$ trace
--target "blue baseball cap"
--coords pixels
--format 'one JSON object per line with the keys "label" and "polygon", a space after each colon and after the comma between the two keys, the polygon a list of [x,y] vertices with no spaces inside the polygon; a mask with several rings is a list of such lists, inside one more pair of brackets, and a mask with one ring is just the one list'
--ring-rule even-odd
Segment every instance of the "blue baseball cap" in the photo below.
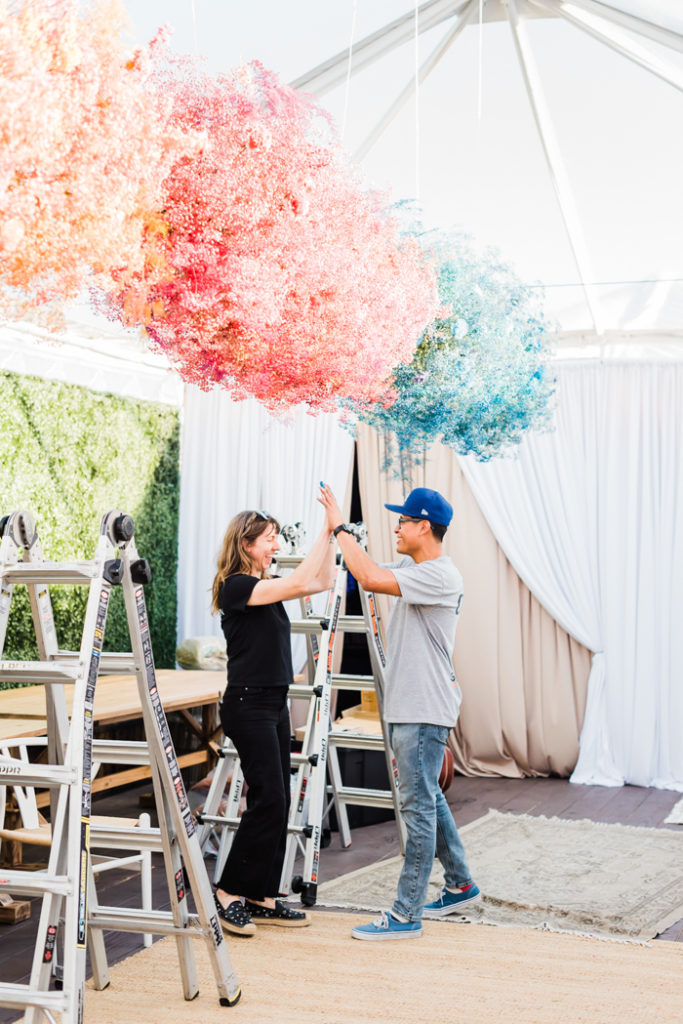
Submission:
{"label": "blue baseball cap", "polygon": [[423,519],[435,524],[446,526],[450,524],[453,514],[453,509],[449,502],[437,491],[426,488],[416,488],[410,492],[403,506],[387,504],[384,507],[391,511],[408,516],[412,518]]}

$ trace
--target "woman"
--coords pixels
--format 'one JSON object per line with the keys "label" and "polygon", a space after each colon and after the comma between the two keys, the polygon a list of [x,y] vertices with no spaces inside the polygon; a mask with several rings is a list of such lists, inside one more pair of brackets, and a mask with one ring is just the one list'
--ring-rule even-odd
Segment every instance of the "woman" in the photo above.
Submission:
{"label": "woman", "polygon": [[285,578],[266,575],[279,548],[279,523],[264,511],[244,511],[232,518],[225,535],[213,585],[213,611],[220,614],[228,650],[228,685],[219,709],[223,728],[237,749],[247,787],[247,805],[234,838],[216,893],[216,905],[223,928],[236,935],[254,935],[257,923],[295,927],[311,924],[309,917],[277,900],[286,846],[290,791],[290,727],[287,693],[293,678],[289,619],[281,602],[330,589],[334,577],[334,547],[329,529],[324,528],[306,558]]}

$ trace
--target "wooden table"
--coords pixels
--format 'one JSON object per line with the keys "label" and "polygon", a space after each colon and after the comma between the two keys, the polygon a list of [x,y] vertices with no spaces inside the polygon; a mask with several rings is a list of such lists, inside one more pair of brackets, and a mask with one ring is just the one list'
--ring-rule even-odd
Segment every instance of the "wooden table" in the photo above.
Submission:
{"label": "wooden table", "polygon": [[[217,706],[226,684],[226,671],[160,670],[156,671],[158,689],[165,712],[179,712],[200,741],[202,749],[177,757],[180,768],[208,762],[210,758],[209,745],[219,730]],[[0,691],[0,740],[15,737],[44,735],[46,730],[46,712],[45,687],[37,685]],[[143,715],[135,675],[106,675],[99,678],[96,685],[94,709],[94,720],[99,726],[140,719]],[[146,765],[132,768],[93,779],[93,792],[109,789],[150,777],[152,772]],[[68,683],[65,688],[67,711],[71,712],[73,688]],[[192,713],[192,709],[199,709],[199,717]]]}

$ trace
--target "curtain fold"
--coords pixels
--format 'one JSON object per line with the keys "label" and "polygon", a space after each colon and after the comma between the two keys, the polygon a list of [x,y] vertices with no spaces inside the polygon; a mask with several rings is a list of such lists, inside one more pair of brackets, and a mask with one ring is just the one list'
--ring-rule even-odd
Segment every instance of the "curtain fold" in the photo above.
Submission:
{"label": "curtain fold", "polygon": [[[311,416],[299,410],[282,422],[271,416],[254,400],[236,402],[218,388],[208,393],[186,385],[182,432],[178,582],[178,638],[221,634],[219,619],[210,612],[210,591],[216,569],[217,553],[230,518],[243,508],[266,509],[283,523],[303,522],[309,546],[324,523],[322,508],[315,499],[321,479],[329,483],[342,500],[347,491],[353,456],[353,440],[334,415]],[[293,644],[295,671],[304,663],[305,637],[294,637]],[[298,607],[288,610],[298,616]]]}
{"label": "curtain fold", "polygon": [[[359,483],[364,517],[368,525],[369,551],[373,558],[386,562],[395,558],[393,533],[396,517],[383,508],[384,502],[399,503],[413,486],[429,486],[440,490],[454,504],[454,520],[446,535],[443,547],[464,575],[464,601],[456,639],[454,667],[463,692],[463,705],[452,745],[458,770],[466,774],[518,777],[551,774],[568,775],[576,762],[591,654],[554,621],[523,584],[498,545],[471,492],[454,452],[439,444],[429,450],[424,465],[404,468],[409,478],[406,483],[381,472],[385,454],[384,439],[375,431],[361,424],[358,436]],[[391,599],[379,599],[380,614],[386,622]]]}
{"label": "curtain fold", "polygon": [[469,457],[461,462],[474,494],[501,547],[539,602],[577,639],[595,652],[588,687],[588,698],[573,782],[609,785],[631,784],[683,789],[683,748],[680,742],[680,723],[683,718],[683,493],[683,363],[609,363],[593,362],[558,364],[558,402],[552,434],[526,436],[516,458],[480,463]]}

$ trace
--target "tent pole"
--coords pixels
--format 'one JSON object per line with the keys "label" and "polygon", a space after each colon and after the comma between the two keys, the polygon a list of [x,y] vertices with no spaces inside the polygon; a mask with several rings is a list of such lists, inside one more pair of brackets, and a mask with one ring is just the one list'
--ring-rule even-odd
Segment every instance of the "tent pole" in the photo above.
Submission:
{"label": "tent pole", "polygon": [[[447,34],[420,67],[418,75],[419,85],[423,82],[440,61],[471,19],[479,0],[468,0],[467,4],[459,17],[460,19]],[[364,158],[415,91],[415,77],[412,77],[391,106],[363,142],[354,153],[354,160],[360,161]]]}
{"label": "tent pole", "polygon": [[570,183],[555,134],[549,110],[545,101],[540,78],[527,37],[525,28],[520,21],[516,0],[507,0],[509,22],[527,92],[569,240],[595,330],[598,335],[602,335],[604,331],[597,293],[590,283],[595,279]]}
{"label": "tent pole", "polygon": [[669,29],[641,17],[617,9],[599,0],[568,0],[572,6],[583,10],[617,26],[624,28],[661,45],[683,52],[683,35],[675,30]]}
{"label": "tent pole", "polygon": [[678,90],[683,91],[683,75],[672,67],[668,67],[653,54],[637,44],[625,38],[618,40],[603,30],[595,23],[599,20],[590,15],[586,21],[579,10],[573,11],[571,3],[567,4],[556,0],[529,0],[533,5],[549,13],[558,15],[597,40],[666,82]]}
{"label": "tent pole", "polygon": [[[413,10],[357,42],[354,47],[354,65],[352,70],[354,74],[397,47],[411,40],[415,32],[415,11]],[[314,68],[290,83],[291,87],[315,93],[319,97],[345,81],[348,62],[348,48]],[[419,32],[422,33],[459,14],[469,4],[470,0],[428,0],[418,8]]]}

